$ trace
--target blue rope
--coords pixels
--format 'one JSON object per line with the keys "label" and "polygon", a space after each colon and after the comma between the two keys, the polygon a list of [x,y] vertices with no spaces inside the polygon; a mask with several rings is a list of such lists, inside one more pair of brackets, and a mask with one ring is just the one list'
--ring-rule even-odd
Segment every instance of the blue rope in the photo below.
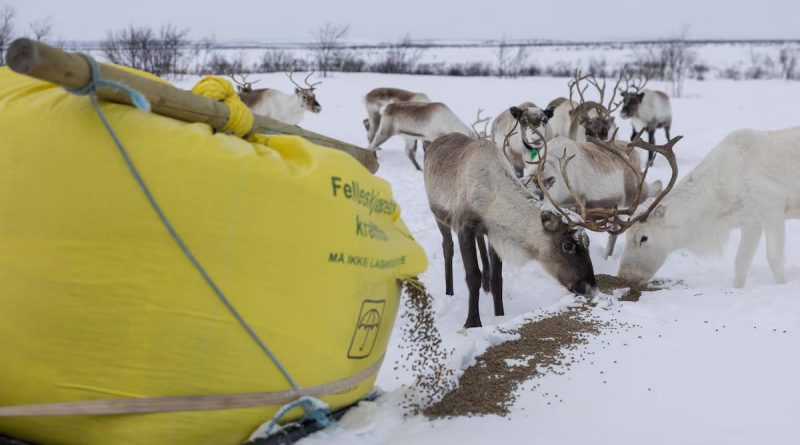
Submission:
{"label": "blue rope", "polygon": [[251,440],[258,438],[268,437],[274,432],[273,430],[278,426],[281,419],[291,410],[299,406],[306,412],[305,418],[315,421],[319,425],[324,429],[336,423],[334,419],[330,417],[330,410],[327,404],[313,397],[303,396],[281,407],[267,424],[256,432],[250,439]]}

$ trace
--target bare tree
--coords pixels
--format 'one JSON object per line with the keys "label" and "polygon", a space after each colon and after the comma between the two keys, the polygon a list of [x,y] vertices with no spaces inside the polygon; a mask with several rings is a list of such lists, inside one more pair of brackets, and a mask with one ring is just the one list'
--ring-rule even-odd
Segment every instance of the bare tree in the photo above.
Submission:
{"label": "bare tree", "polygon": [[14,29],[14,20],[16,16],[16,9],[10,5],[5,5],[0,11],[0,66],[6,65],[6,51],[12,40]]}
{"label": "bare tree", "polygon": [[316,51],[317,70],[321,72],[323,77],[327,77],[328,71],[336,68],[336,61],[341,59],[342,45],[344,39],[349,31],[349,25],[339,24],[328,22],[314,30],[312,33],[314,40],[314,48]]}
{"label": "bare tree", "polygon": [[672,95],[679,98],[683,92],[683,85],[686,75],[696,59],[696,54],[688,48],[687,38],[689,29],[686,25],[676,38],[665,43],[661,50],[661,60],[663,63],[665,74],[664,78],[671,82]]}
{"label": "bare tree", "polygon": [[414,45],[408,33],[397,43],[389,46],[382,56],[372,67],[372,71],[384,73],[412,73],[424,51],[424,49]]}
{"label": "bare tree", "polygon": [[51,16],[46,18],[34,21],[29,24],[30,29],[34,40],[41,41],[47,40],[50,37],[54,27]]}
{"label": "bare tree", "polygon": [[782,77],[787,80],[795,78],[796,74],[798,57],[798,48],[796,47],[784,46],[779,53],[779,61]]}
{"label": "bare tree", "polygon": [[521,45],[516,45],[516,51],[513,50],[513,46],[503,37],[499,43],[495,51],[497,62],[496,74],[500,77],[518,77],[522,72],[525,66],[528,56],[527,48]]}
{"label": "bare tree", "polygon": [[170,24],[163,26],[157,31],[148,26],[137,27],[132,25],[116,33],[110,31],[102,46],[105,55],[111,62],[126,65],[158,75],[185,73],[188,68],[187,53],[189,49],[187,34],[188,30],[180,30]]}

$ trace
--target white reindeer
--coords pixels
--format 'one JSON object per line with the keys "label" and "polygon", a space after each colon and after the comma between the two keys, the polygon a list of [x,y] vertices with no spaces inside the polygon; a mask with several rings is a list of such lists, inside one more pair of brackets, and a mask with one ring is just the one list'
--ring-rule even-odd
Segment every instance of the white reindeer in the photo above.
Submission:
{"label": "white reindeer", "polygon": [[454,253],[451,228],[457,233],[469,291],[469,308],[465,328],[481,326],[478,301],[482,279],[476,252],[476,238],[486,235],[489,241],[491,287],[496,315],[503,315],[502,292],[502,261],[521,263],[533,260],[539,261],[546,271],[572,292],[583,294],[592,293],[596,286],[591,260],[588,251],[588,238],[582,231],[572,230],[555,213],[542,210],[540,201],[535,201],[519,182],[504,157],[490,140],[473,138],[460,134],[451,133],[434,140],[425,151],[425,186],[430,206],[442,234],[445,263],[446,291],[452,295],[452,261]]}
{"label": "white reindeer", "polygon": [[698,254],[719,254],[724,246],[731,228],[741,228],[742,236],[736,256],[734,287],[743,286],[762,232],[766,233],[767,257],[776,284],[785,282],[783,264],[785,237],[785,219],[800,217],[800,127],[774,131],[738,130],[728,135],[694,170],[689,173],[648,219],[632,229],[628,236],[619,272],[620,277],[642,284],[652,278],[672,251],[685,247]]}
{"label": "white reindeer", "polygon": [[[383,106],[380,112],[381,116],[380,123],[368,148],[372,150],[378,150],[381,144],[394,135],[400,135],[409,138],[423,141],[423,149],[430,142],[439,137],[449,133],[459,133],[471,137],[477,137],[476,132],[456,116],[446,105],[436,102],[430,103],[408,102],[394,102]],[[416,161],[416,144],[406,144],[406,153],[417,169],[421,170]]]}
{"label": "white reindeer", "polygon": [[[657,128],[663,128],[667,139],[670,140],[670,130],[672,122],[672,111],[669,97],[662,91],[643,89],[647,81],[646,76],[643,83],[631,85],[629,81],[625,89],[620,91],[623,99],[620,115],[624,119],[631,119],[632,127],[631,141],[641,130],[646,130],[648,134],[648,140],[651,144],[655,142],[655,133]],[[655,155],[651,152],[646,165],[652,165]]]}
{"label": "white reindeer", "polygon": [[502,151],[509,161],[518,177],[523,177],[526,165],[525,159],[534,160],[536,154],[542,147],[544,141],[535,135],[540,134],[544,135],[547,141],[551,138],[552,130],[548,122],[553,113],[541,109],[531,102],[525,102],[515,107],[511,107],[505,110],[496,117],[492,123],[491,137],[497,148]]}
{"label": "white reindeer", "polygon": [[303,120],[305,110],[316,114],[321,112],[321,106],[317,100],[314,91],[321,82],[311,84],[307,81],[314,72],[305,77],[306,88],[297,84],[292,77],[293,73],[286,74],[296,87],[294,94],[288,94],[271,88],[253,89],[251,83],[246,81],[246,76],[239,80],[230,75],[238,85],[240,99],[250,108],[253,113],[268,117],[293,125],[297,125]]}

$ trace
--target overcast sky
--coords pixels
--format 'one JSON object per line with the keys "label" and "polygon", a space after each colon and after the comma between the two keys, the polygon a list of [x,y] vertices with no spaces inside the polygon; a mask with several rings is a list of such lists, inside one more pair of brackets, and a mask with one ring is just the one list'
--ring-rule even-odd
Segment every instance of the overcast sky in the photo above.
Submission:
{"label": "overcast sky", "polygon": [[50,17],[55,25],[54,33],[65,40],[90,40],[103,38],[108,30],[130,25],[157,25],[172,23],[191,30],[192,38],[215,36],[218,40],[307,41],[310,37],[310,30],[327,21],[351,24],[349,39],[356,41],[394,41],[409,33],[414,39],[495,39],[503,36],[512,39],[605,40],[647,39],[671,37],[688,24],[690,38],[800,38],[800,0],[670,0],[648,1],[620,0],[405,0],[394,1],[374,0],[265,0],[259,1],[237,0],[0,0],[0,4],[10,4],[18,10],[18,32],[24,32],[31,21]]}

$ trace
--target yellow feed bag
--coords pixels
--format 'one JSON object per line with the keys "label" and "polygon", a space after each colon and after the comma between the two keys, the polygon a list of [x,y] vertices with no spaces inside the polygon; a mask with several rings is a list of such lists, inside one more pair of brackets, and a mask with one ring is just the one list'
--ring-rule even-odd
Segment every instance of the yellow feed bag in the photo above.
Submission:
{"label": "yellow feed bag", "polygon": [[[86,98],[72,95],[56,86],[0,69],[0,406],[133,398],[289,391],[285,378],[216,296],[164,228]],[[268,137],[264,146],[213,131],[205,124],[190,124],[116,104],[104,103],[100,106],[169,219],[207,272],[302,387],[328,384],[376,367],[383,357],[399,303],[398,279],[415,275],[427,268],[424,253],[405,227],[388,183],[375,177],[348,155],[289,136]],[[102,416],[0,417],[0,433],[43,444],[106,444],[239,445],[280,407],[266,406],[244,409]],[[352,404],[372,390],[376,373],[324,399],[334,408]]]}

